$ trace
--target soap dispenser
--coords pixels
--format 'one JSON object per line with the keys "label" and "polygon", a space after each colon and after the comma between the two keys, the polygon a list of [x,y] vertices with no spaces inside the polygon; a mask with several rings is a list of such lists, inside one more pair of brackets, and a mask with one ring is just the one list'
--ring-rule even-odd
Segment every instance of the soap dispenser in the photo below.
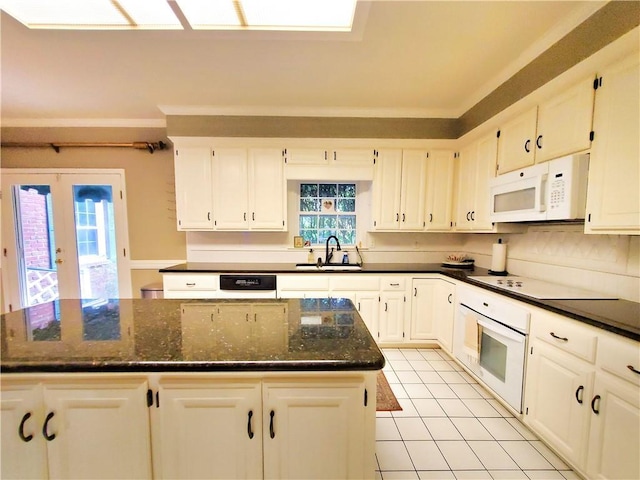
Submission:
{"label": "soap dispenser", "polygon": [[313,249],[310,249],[308,255],[307,263],[315,263],[315,257],[314,259]]}

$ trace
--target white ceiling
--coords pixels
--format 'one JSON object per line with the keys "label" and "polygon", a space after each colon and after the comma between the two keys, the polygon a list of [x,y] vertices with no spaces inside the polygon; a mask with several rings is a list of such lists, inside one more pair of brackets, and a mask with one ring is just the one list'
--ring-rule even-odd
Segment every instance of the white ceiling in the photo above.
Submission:
{"label": "white ceiling", "polygon": [[6,14],[1,13],[1,85],[3,125],[109,122],[124,120],[161,122],[167,114],[239,114],[458,117],[604,4],[598,1],[376,1],[359,6],[358,23],[355,33],[337,39],[311,33],[166,31],[78,31],[30,30]]}

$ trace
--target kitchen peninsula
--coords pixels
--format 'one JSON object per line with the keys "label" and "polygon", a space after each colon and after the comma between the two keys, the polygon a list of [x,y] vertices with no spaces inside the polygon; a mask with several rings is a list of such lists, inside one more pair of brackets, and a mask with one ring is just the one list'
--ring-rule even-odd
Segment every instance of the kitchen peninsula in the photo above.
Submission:
{"label": "kitchen peninsula", "polygon": [[122,299],[84,308],[79,300],[62,300],[5,314],[1,316],[2,422],[2,478],[263,478],[374,478],[376,372],[384,366],[384,358],[352,303],[345,299],[235,300],[163,300]]}

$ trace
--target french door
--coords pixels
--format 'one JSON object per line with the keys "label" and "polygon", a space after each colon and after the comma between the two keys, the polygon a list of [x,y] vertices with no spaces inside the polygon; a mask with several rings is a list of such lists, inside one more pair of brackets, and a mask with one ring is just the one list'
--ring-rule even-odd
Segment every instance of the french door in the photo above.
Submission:
{"label": "french door", "polygon": [[128,237],[124,188],[124,172],[120,170],[91,170],[5,169],[2,173],[2,276],[5,300],[5,310],[14,310],[59,299],[74,298],[82,299],[84,304],[97,304],[109,298],[131,297],[131,284],[129,264]]}

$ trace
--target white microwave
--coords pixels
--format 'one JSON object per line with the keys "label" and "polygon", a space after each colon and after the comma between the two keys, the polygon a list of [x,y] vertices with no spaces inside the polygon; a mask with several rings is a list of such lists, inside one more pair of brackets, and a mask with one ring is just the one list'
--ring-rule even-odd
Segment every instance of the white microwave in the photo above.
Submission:
{"label": "white microwave", "polygon": [[574,220],[585,219],[586,196],[589,161],[589,154],[578,154],[560,158],[498,176],[490,181],[490,217],[492,222],[532,222],[562,220]]}

